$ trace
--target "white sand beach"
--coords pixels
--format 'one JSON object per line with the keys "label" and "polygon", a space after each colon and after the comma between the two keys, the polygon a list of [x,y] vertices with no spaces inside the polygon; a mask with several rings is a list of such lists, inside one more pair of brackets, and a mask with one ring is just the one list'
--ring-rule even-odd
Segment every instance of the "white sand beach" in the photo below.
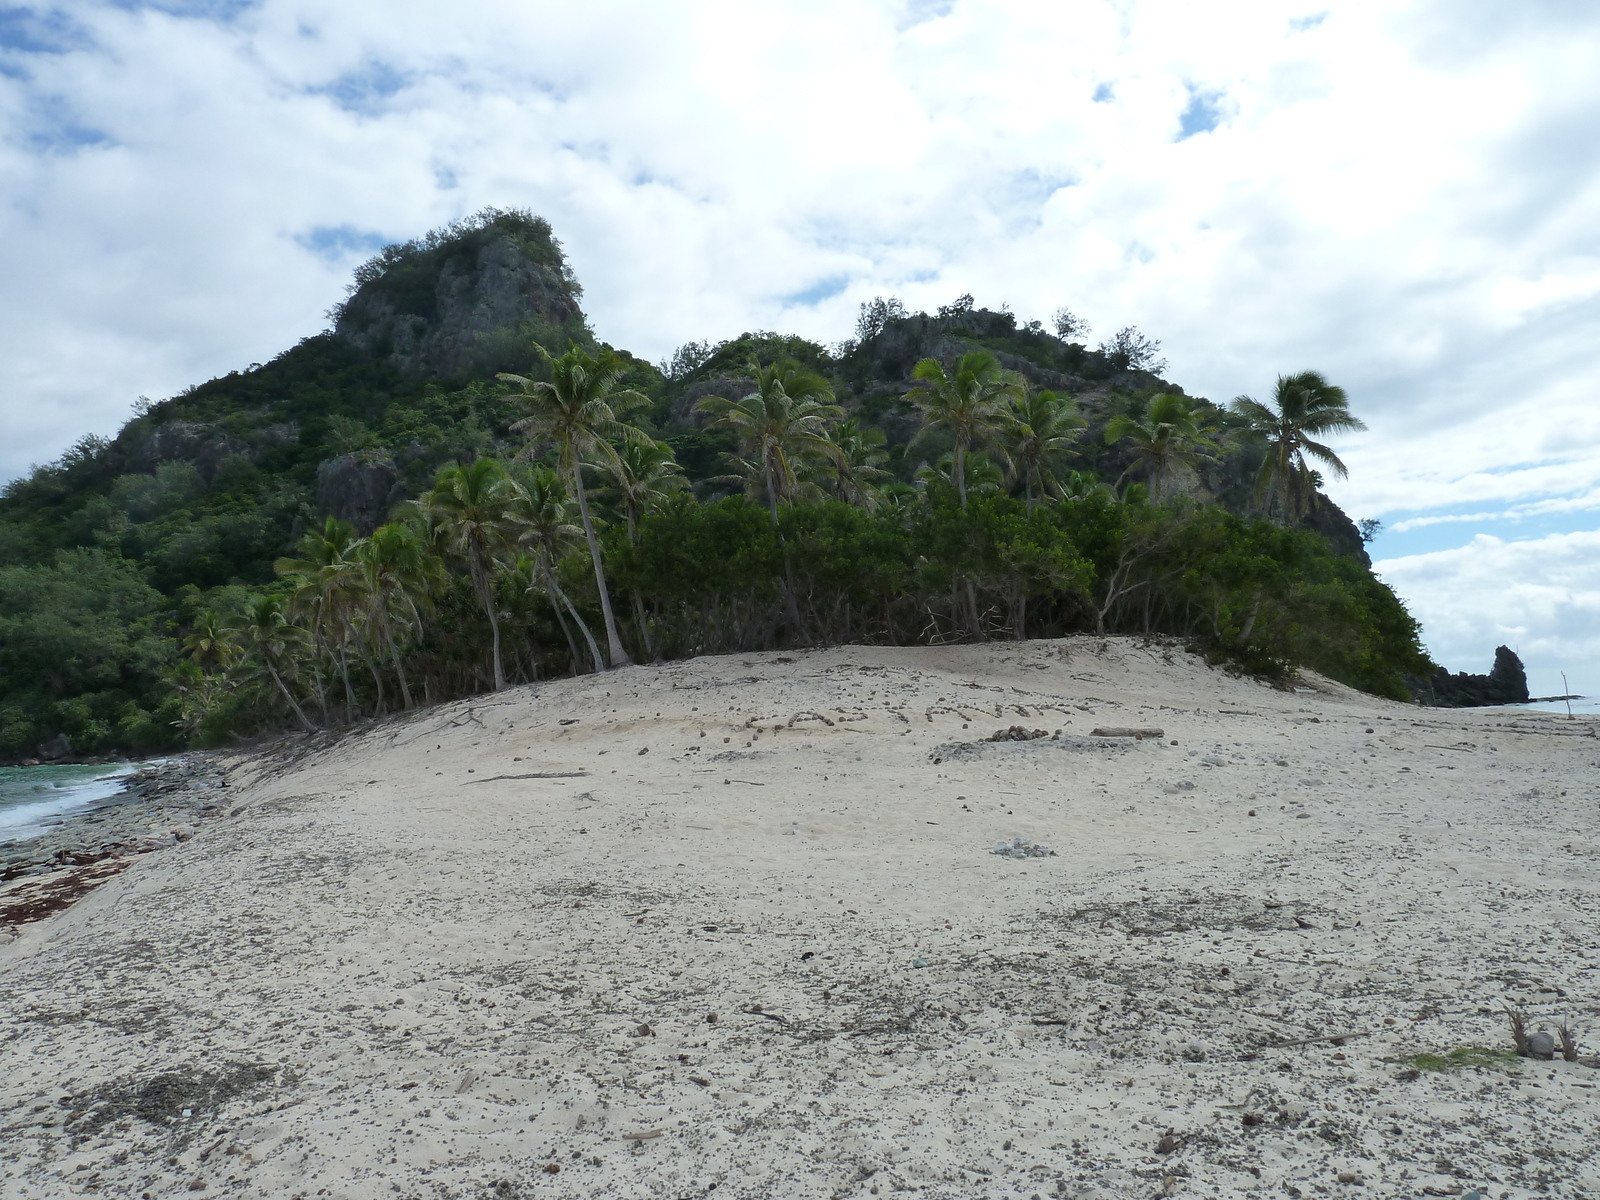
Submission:
{"label": "white sand beach", "polygon": [[[1422,1195],[1575,1196],[1600,1191],[1600,1071],[1583,1062],[1461,1055],[1444,1070],[1418,1070],[1414,1055],[1512,1047],[1503,1004],[1521,1006],[1533,1031],[1568,1019],[1586,1058],[1600,1046],[1600,721],[1509,710],[1434,711],[1380,700],[1316,679],[1283,691],[1130,638],[931,648],[860,648],[700,659],[547,683],[411,714],[314,750],[294,740],[231,767],[230,808],[176,847],[140,857],[67,911],[25,926],[0,952],[0,1193],[7,1197],[669,1197]],[[1049,858],[995,855],[1015,837],[1049,846]],[[1160,738],[1094,737],[1106,727],[1160,728]],[[990,742],[1013,725],[1048,737]]]}

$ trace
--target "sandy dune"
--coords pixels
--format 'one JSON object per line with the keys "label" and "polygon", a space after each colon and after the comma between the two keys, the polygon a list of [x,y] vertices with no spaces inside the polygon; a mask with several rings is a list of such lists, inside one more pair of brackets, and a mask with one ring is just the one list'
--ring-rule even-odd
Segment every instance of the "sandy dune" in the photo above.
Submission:
{"label": "sandy dune", "polygon": [[[1504,710],[1441,712],[1379,701],[1330,684],[1282,692],[1124,638],[981,647],[866,649],[707,659],[562,681],[427,711],[315,750],[289,748],[233,767],[234,809],[0,949],[0,1186],[4,1196],[609,1197],[1322,1195],[1577,1195],[1600,1187],[1599,1071],[1581,1062],[1498,1059],[1419,1074],[1406,1059],[1471,1046],[1510,1047],[1502,1000],[1524,1006],[1532,1030],[1569,1017],[1587,1057],[1600,1045],[1600,746],[1593,723]],[[1056,856],[1013,859],[992,852],[1014,836],[1045,843]],[[1159,740],[1094,738],[1105,726],[1161,727]],[[984,741],[1014,725],[1050,737]]]}

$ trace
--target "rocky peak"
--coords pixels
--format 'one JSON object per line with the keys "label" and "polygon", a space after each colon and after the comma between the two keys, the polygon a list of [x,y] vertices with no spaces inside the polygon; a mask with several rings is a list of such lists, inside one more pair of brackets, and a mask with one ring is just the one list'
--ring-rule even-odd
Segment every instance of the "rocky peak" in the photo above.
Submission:
{"label": "rocky peak", "polygon": [[351,296],[336,309],[334,335],[374,357],[386,358],[407,375],[458,379],[470,373],[528,367],[530,341],[538,341],[558,352],[569,338],[588,343],[591,339],[579,302],[581,290],[548,223],[523,211],[486,210],[412,242],[391,246],[358,269]]}

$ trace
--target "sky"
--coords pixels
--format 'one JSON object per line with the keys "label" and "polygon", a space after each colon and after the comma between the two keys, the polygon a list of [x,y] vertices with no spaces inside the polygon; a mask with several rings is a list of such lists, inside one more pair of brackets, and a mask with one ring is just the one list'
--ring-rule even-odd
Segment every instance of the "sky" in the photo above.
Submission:
{"label": "sky", "polygon": [[1600,9],[1589,0],[843,0],[589,0],[581,5],[533,0],[79,0],[0,3],[0,479],[54,458],[85,433],[114,434],[135,403],[268,358],[324,328],[356,265],[377,249],[488,206],[527,208],[551,220],[585,289],[585,307],[600,338],[658,360],[680,344],[764,327],[833,342],[849,337],[860,302],[883,294],[929,310],[964,293],[1030,320],[1066,306],[1092,323],[1091,342],[1131,323],[1162,342],[1170,379],[1216,401],[1269,394],[1276,374],[1317,368],[1344,387],[1370,431],[1338,441],[1350,475],[1328,489],[1353,518],[1381,519],[1375,566],[1423,623],[1427,647],[1450,670],[1486,671],[1500,642],[1524,656],[1535,693],[1600,689]]}

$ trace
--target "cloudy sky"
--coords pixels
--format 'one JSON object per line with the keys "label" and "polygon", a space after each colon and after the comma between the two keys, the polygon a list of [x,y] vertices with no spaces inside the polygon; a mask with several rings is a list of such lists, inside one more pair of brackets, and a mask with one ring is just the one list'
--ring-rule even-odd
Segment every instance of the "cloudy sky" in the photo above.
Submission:
{"label": "cloudy sky", "polygon": [[155,397],[272,355],[323,327],[355,264],[376,249],[487,205],[528,207],[552,220],[586,289],[586,308],[600,337],[657,359],[684,341],[771,327],[833,342],[849,334],[859,302],[882,293],[928,309],[965,292],[1031,319],[1067,304],[1104,335],[1131,323],[1163,341],[1171,378],[1214,400],[1267,392],[1277,372],[1317,367],[1345,386],[1371,431],[1341,443],[1352,474],[1332,491],[1354,518],[1380,517],[1379,568],[1425,623],[1429,647],[1452,669],[1484,670],[1502,640],[1524,654],[1537,692],[1600,682],[1600,6],[1586,0],[778,0],[592,0],[579,4],[526,0],[74,0],[0,0],[0,478],[54,457],[84,432],[114,432],[139,394]]}

